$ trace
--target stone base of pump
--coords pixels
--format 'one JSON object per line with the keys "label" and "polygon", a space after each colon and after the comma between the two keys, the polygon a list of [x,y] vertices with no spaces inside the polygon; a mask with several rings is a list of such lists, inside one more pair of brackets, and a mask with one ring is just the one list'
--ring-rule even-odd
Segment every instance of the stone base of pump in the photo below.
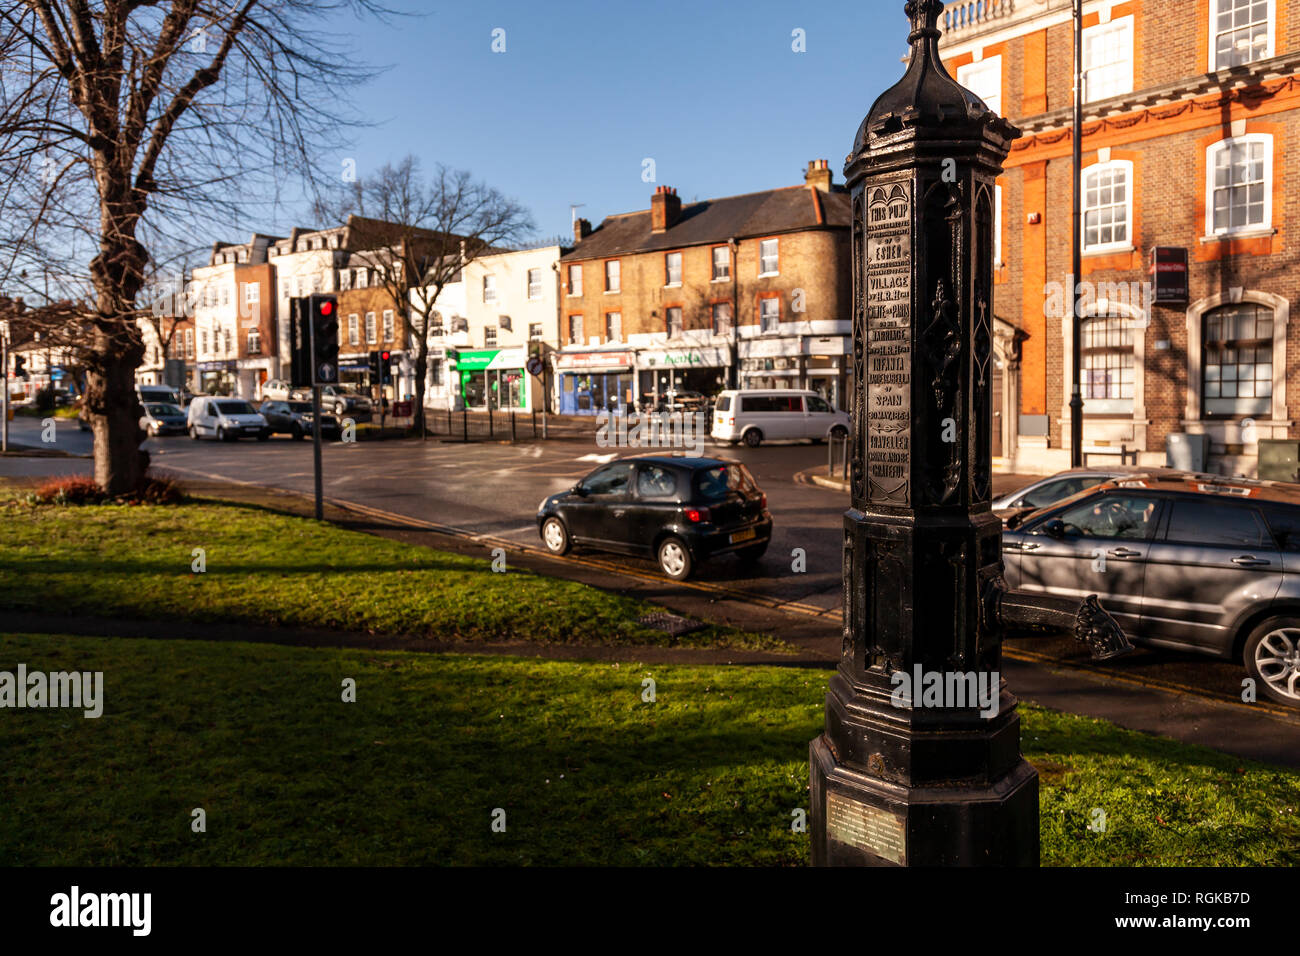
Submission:
{"label": "stone base of pump", "polygon": [[825,735],[810,743],[811,841],[813,866],[1035,866],[1039,865],[1038,776],[1033,767],[1022,759],[991,783],[908,786],[884,780],[838,762]]}

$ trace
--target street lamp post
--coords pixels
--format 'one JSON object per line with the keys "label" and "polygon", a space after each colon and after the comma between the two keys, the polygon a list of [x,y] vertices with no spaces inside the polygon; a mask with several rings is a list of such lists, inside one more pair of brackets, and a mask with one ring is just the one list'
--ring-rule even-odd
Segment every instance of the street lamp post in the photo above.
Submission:
{"label": "street lamp post", "polygon": [[1083,467],[1083,401],[1081,391],[1081,323],[1079,289],[1081,266],[1081,177],[1082,155],[1082,106],[1084,77],[1082,43],[1082,0],[1073,0],[1074,85],[1072,131],[1072,263],[1070,296],[1071,300],[1071,340],[1072,344],[1070,418],[1072,468]]}
{"label": "street lamp post", "polygon": [[853,310],[853,427],[850,509],[845,514],[843,546],[844,620],[841,663],[827,690],[825,732],[810,744],[811,850],[815,865],[1035,865],[1039,850],[1037,774],[1021,756],[1016,701],[999,679],[1002,630],[1028,624],[1071,631],[1101,659],[1129,650],[1125,637],[1094,597],[1080,602],[1008,591],[1002,579],[1001,520],[991,512],[992,320],[995,179],[1018,131],[945,73],[938,51],[940,0],[913,0],[904,7],[911,21],[911,57],[904,78],[876,101],[859,130],[845,169],[852,202]]}

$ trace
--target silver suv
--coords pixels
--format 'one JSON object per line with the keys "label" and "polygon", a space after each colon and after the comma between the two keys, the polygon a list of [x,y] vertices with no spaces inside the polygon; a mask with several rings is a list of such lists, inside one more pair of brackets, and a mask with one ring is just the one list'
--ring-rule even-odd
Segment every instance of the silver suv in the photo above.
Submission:
{"label": "silver suv", "polygon": [[1026,590],[1081,597],[1095,592],[1135,642],[1242,661],[1261,692],[1273,700],[1300,708],[1300,485],[1158,470],[1110,480],[1028,515],[1015,529],[1003,532],[1003,554],[1008,585]]}

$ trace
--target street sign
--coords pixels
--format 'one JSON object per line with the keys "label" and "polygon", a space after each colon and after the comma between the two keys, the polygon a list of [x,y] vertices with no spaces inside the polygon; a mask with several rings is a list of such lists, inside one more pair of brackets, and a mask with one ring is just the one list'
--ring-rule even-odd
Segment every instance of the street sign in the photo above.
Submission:
{"label": "street sign", "polygon": [[1183,247],[1155,246],[1151,251],[1151,263],[1149,271],[1154,291],[1154,303],[1159,304],[1186,304],[1189,300],[1188,269],[1188,249]]}
{"label": "street sign", "polygon": [[538,357],[535,356],[528,359],[526,366],[527,371],[532,375],[539,376],[543,373],[544,367],[543,361]]}

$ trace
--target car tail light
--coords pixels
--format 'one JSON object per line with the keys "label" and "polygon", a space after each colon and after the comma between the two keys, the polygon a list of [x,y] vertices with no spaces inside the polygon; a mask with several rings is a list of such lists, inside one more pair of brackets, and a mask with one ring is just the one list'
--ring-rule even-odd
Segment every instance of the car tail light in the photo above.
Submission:
{"label": "car tail light", "polygon": [[730,426],[734,426],[735,422],[735,421],[734,417],[732,417],[727,419],[727,425]]}
{"label": "car tail light", "polygon": [[688,509],[684,512],[687,518],[691,523],[707,523],[710,518],[709,508],[703,508],[701,509]]}
{"label": "car tail light", "polygon": [[760,507],[762,510],[766,510],[768,505],[766,493],[762,493],[760,497]]}

